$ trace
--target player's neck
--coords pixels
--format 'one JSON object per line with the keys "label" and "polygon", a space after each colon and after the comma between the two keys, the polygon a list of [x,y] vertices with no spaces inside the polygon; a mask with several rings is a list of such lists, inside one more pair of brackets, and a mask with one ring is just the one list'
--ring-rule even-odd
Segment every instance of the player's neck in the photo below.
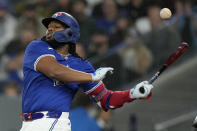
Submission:
{"label": "player's neck", "polygon": [[68,45],[67,45],[63,46],[63,47],[56,50],[59,54],[65,56],[69,54],[68,49]]}

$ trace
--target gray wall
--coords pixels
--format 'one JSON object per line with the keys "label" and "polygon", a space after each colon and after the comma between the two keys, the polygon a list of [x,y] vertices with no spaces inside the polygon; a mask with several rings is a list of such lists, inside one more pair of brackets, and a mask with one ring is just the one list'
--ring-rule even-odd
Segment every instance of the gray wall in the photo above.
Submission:
{"label": "gray wall", "polygon": [[20,114],[21,112],[21,99],[20,97],[16,97],[12,98],[4,96],[0,96],[0,131],[19,131],[21,126]]}

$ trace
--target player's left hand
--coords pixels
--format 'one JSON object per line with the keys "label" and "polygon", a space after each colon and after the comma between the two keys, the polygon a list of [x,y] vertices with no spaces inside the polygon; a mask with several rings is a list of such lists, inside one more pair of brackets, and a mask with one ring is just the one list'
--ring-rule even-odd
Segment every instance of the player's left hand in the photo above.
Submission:
{"label": "player's left hand", "polygon": [[108,73],[106,72],[110,72],[112,74],[114,69],[110,67],[100,67],[102,68],[98,68],[93,74],[92,72],[92,81],[100,81],[104,79],[106,74]]}
{"label": "player's left hand", "polygon": [[135,99],[139,99],[137,98],[143,99],[147,99],[151,97],[152,95],[151,90],[153,87],[153,85],[148,83],[148,81],[144,81],[138,84],[133,88],[130,90],[130,98]]}

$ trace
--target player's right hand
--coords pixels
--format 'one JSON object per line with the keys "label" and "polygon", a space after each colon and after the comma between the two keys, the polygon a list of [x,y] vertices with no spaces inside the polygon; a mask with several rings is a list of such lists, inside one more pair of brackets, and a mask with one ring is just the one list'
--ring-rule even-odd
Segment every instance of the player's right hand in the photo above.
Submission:
{"label": "player's right hand", "polygon": [[106,74],[108,73],[106,72],[110,72],[112,74],[114,69],[110,67],[100,67],[102,68],[98,68],[93,74],[92,72],[92,80],[93,82],[100,81],[104,79]]}
{"label": "player's right hand", "polygon": [[151,90],[153,87],[153,85],[148,83],[148,81],[144,81],[140,83],[135,86],[130,91],[130,97],[131,99],[146,98],[151,94]]}

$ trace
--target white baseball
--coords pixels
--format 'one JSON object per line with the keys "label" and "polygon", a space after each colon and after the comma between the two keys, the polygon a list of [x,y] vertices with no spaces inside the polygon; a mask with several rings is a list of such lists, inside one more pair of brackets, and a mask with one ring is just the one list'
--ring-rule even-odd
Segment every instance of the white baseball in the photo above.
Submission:
{"label": "white baseball", "polygon": [[166,8],[164,8],[160,10],[160,17],[163,19],[169,19],[170,18],[172,14],[170,9]]}

